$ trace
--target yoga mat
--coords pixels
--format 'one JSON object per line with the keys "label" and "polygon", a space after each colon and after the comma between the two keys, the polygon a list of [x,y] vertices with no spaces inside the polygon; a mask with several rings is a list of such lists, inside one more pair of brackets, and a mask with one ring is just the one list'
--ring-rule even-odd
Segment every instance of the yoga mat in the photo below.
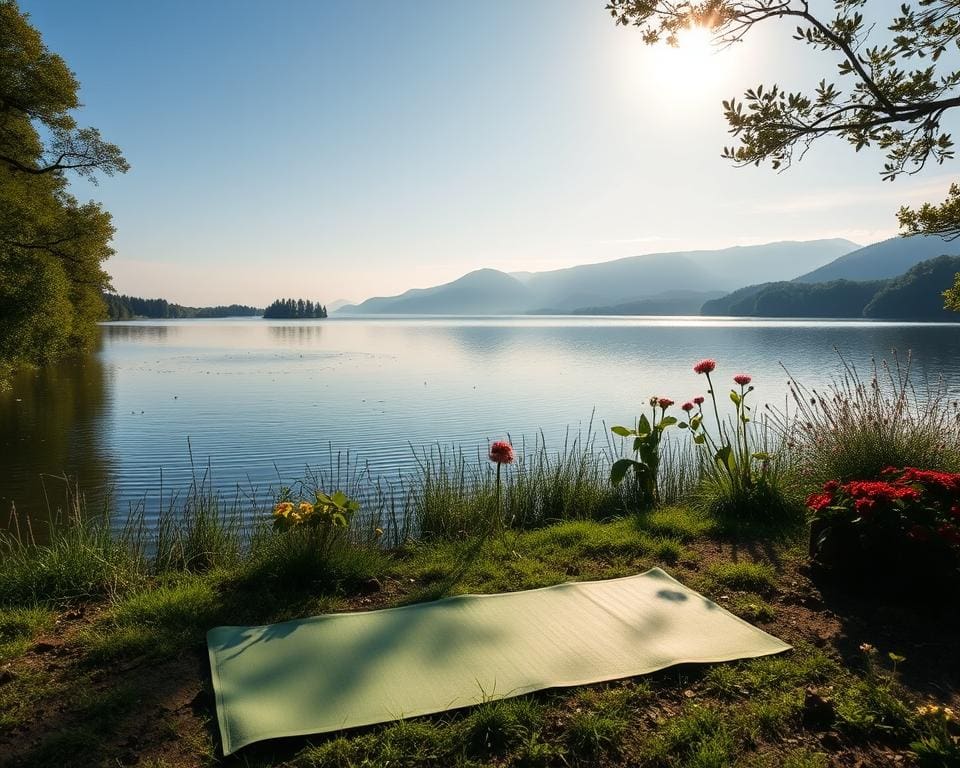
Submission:
{"label": "yoga mat", "polygon": [[656,568],[639,575],[603,581],[567,583],[535,590],[487,595],[466,595],[390,609],[321,616],[265,626],[215,627],[207,636],[217,712],[225,755],[263,739],[323,733],[437,712],[554,687],[573,686],[634,676],[681,663],[726,661],[779,653],[791,646],[743,621]]}

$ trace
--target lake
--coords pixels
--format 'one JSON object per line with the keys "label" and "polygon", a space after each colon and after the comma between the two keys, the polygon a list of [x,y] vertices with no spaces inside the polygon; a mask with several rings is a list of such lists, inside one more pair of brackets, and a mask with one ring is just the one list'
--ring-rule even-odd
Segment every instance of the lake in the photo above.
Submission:
{"label": "lake", "polygon": [[725,387],[736,372],[751,373],[761,399],[782,404],[787,390],[782,363],[804,384],[822,386],[840,371],[835,347],[865,370],[872,356],[889,358],[891,350],[912,351],[917,378],[945,376],[950,383],[960,382],[960,326],[953,324],[741,320],[709,318],[617,318],[557,317],[413,318],[407,317],[288,322],[257,319],[146,321],[103,324],[100,349],[87,358],[16,376],[9,391],[0,392],[0,507],[3,525],[11,503],[33,515],[45,514],[44,492],[57,499],[58,484],[44,475],[76,477],[89,498],[100,499],[107,490],[120,510],[146,496],[159,506],[159,493],[186,489],[194,472],[201,476],[209,464],[213,485],[232,493],[239,487],[261,493],[303,477],[307,466],[327,466],[337,453],[348,451],[356,463],[389,480],[415,467],[415,450],[431,446],[462,446],[472,453],[492,439],[534,440],[541,431],[549,447],[561,447],[566,430],[587,431],[593,414],[595,428],[632,421],[652,393],[681,401],[704,391],[705,381],[690,368],[702,357],[718,360],[717,381]]}

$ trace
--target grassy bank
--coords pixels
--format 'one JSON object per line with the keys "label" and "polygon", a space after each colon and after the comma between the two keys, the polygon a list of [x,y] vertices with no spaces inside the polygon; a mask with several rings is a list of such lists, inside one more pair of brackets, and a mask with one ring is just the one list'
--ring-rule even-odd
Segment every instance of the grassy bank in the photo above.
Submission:
{"label": "grassy bank", "polygon": [[[839,419],[877,402],[824,398],[814,417],[835,428],[827,442],[811,427],[792,430],[763,491],[775,504],[716,486],[682,444],[664,446],[659,506],[646,508],[629,480],[614,488],[608,478],[617,450],[573,440],[556,452],[534,445],[504,474],[499,512],[493,468],[452,451],[421,455],[420,474],[400,489],[365,488],[366,516],[319,539],[301,528],[274,530],[268,510],[243,510],[219,498],[201,483],[148,528],[142,511],[123,522],[84,510],[78,498],[40,539],[21,531],[0,538],[0,766],[290,766],[344,768],[411,766],[746,766],[960,765],[956,726],[938,706],[960,711],[960,620],[951,605],[891,602],[884,593],[854,595],[813,579],[806,563],[806,529],[801,500],[821,481],[822,462],[840,450],[849,476],[892,463],[957,468],[957,423],[951,402],[938,403],[934,419],[897,383],[901,396],[890,401],[912,438],[886,444],[871,439],[888,428],[884,418]],[[328,736],[256,744],[225,760],[220,755],[204,635],[214,625],[267,623],[326,612],[370,610],[468,592],[498,592],[637,573],[655,565],[795,647],[780,657],[709,666],[683,665],[641,678],[519,697],[449,713]],[[288,492],[295,499],[344,479],[317,475]]]}

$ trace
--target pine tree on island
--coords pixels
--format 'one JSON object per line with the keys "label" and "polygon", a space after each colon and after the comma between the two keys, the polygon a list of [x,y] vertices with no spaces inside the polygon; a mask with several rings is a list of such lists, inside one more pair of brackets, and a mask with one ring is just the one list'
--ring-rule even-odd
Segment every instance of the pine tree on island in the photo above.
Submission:
{"label": "pine tree on island", "polygon": [[326,307],[318,302],[310,300],[287,298],[289,299],[277,299],[265,309],[263,315],[264,319],[322,319],[328,316]]}

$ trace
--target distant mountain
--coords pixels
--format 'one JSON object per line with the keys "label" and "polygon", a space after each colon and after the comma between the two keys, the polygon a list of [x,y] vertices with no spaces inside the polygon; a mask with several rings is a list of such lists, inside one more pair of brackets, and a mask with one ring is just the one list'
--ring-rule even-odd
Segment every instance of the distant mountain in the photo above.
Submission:
{"label": "distant mountain", "polygon": [[960,321],[960,314],[944,308],[943,291],[953,286],[955,276],[960,270],[960,256],[942,256],[917,264],[901,276],[890,281],[877,293],[864,310],[864,317],[891,319]]}
{"label": "distant mountain", "polygon": [[843,255],[826,265],[795,278],[795,282],[816,283],[841,279],[861,281],[892,278],[901,275],[918,263],[941,255],[960,255],[960,241],[948,242],[939,237],[931,236],[894,237]]}
{"label": "distant mountain", "polygon": [[345,299],[338,299],[333,301],[326,305],[326,308],[329,313],[333,313],[343,307],[353,305],[355,302]]}
{"label": "distant mountain", "polygon": [[863,317],[864,310],[878,292],[887,286],[888,280],[861,282],[842,280],[836,280],[822,283],[802,283],[782,281],[746,287],[718,299],[704,302],[700,314],[716,316],[757,317],[853,318]]}
{"label": "distant mountain", "polygon": [[482,269],[470,273],[452,282],[425,289],[412,289],[398,296],[373,298],[354,306],[344,306],[338,311],[342,314],[356,313],[417,314],[509,314],[522,311],[528,306],[529,292],[523,283],[507,274],[494,269]]}
{"label": "distant mountain", "polygon": [[727,295],[722,291],[669,291],[651,297],[609,306],[576,308],[569,314],[580,315],[643,315],[652,316],[675,315],[699,315],[701,308],[705,302]]}
{"label": "distant mountain", "polygon": [[704,304],[700,313],[707,315],[754,317],[842,318],[869,318],[925,321],[940,320],[960,322],[960,314],[944,309],[942,292],[953,285],[955,273],[960,272],[960,256],[942,256],[915,264],[904,274],[893,279],[865,281],[835,280],[821,283],[779,282],[750,286]]}
{"label": "distant mountain", "polygon": [[338,313],[455,314],[507,314],[532,312],[546,308],[565,313],[588,307],[609,307],[651,298],[669,291],[719,292],[740,287],[745,280],[787,280],[799,273],[822,265],[859,246],[847,240],[834,239],[803,242],[784,242],[716,250],[650,254],[544,272],[508,274],[490,269],[478,270],[450,283],[425,289],[413,289],[398,296],[372,298],[358,305],[342,307]]}

